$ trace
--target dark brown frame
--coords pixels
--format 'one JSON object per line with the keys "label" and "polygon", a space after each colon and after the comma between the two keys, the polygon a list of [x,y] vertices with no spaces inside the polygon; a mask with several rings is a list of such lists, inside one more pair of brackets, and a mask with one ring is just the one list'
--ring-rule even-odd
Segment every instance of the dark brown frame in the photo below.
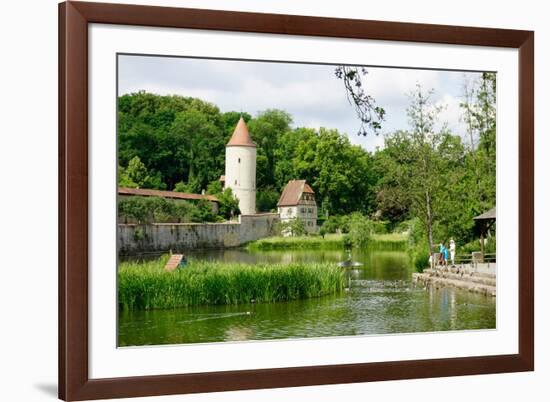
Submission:
{"label": "dark brown frame", "polygon": [[[66,400],[76,400],[175,394],[344,383],[526,371],[534,371],[534,262],[533,258],[534,218],[534,32],[527,31],[358,20],[161,7],[75,2],[59,4],[59,398]],[[99,23],[315,36],[519,48],[519,229],[519,354],[508,355],[302,367],[101,379],[89,379],[88,372],[88,71],[88,23]]]}

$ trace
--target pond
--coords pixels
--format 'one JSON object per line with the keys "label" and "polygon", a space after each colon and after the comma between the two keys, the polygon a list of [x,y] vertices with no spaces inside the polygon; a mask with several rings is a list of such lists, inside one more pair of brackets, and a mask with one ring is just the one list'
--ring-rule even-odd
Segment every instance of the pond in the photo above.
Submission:
{"label": "pond", "polygon": [[[119,346],[151,345],[316,337],[423,332],[434,331],[480,329],[494,329],[496,325],[496,313],[495,298],[449,288],[440,289],[415,287],[412,281],[413,270],[407,253],[398,251],[375,251],[357,250],[352,253],[352,259],[363,266],[345,270],[350,284],[350,290],[338,295],[312,299],[276,303],[189,307],[168,310],[124,311],[119,312]],[[205,250],[188,253],[190,259],[215,260],[230,262],[256,263],[261,262],[286,263],[300,261],[331,261],[336,264],[346,259],[348,255],[341,251],[304,251],[300,250],[249,252],[243,249],[227,249],[223,250]]]}

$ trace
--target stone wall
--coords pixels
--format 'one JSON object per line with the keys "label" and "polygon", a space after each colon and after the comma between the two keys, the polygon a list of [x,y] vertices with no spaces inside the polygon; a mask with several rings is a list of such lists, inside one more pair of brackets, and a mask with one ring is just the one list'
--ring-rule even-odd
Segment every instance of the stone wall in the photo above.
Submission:
{"label": "stone wall", "polygon": [[275,213],[240,216],[238,221],[219,223],[163,223],[146,225],[126,224],[119,224],[117,233],[119,253],[126,255],[147,252],[182,251],[197,248],[222,248],[237,247],[252,241],[273,235],[276,224],[279,220],[279,215]]}

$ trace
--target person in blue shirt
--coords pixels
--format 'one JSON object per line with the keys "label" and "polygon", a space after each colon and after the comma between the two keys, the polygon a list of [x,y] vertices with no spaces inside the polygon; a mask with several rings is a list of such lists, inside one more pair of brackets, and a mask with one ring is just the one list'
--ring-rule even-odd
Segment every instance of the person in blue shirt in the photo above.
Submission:
{"label": "person in blue shirt", "polygon": [[444,265],[447,266],[449,255],[449,250],[444,246],[443,254],[444,256]]}
{"label": "person in blue shirt", "polygon": [[439,265],[444,265],[445,263],[445,252],[446,248],[443,242],[440,242],[439,249]]}

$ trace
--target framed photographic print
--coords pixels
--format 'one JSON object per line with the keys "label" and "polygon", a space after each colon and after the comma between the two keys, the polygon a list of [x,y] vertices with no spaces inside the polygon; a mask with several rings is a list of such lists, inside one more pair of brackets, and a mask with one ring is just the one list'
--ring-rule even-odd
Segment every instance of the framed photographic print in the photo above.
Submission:
{"label": "framed photographic print", "polygon": [[77,400],[328,384],[534,370],[533,263],[533,188],[534,32],[525,31],[112,4],[65,2],[59,7],[59,397],[65,400]]}

